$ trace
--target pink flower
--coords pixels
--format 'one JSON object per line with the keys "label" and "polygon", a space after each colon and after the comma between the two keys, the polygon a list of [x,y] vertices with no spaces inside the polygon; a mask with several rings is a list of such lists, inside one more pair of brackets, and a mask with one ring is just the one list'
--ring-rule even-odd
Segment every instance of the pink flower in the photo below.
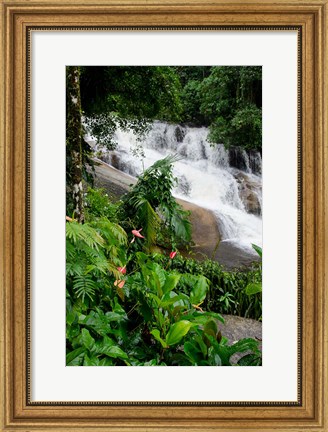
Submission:
{"label": "pink flower", "polygon": [[114,285],[115,286],[117,286],[122,289],[125,283],[125,280],[115,280]]}
{"label": "pink flower", "polygon": [[142,228],[138,230],[132,230],[132,233],[134,236],[131,242],[132,244],[135,240],[135,237],[142,238],[146,238],[140,234],[140,232],[142,229]]}
{"label": "pink flower", "polygon": [[140,234],[140,232],[142,229],[142,228],[138,230],[132,230],[132,234],[136,237],[142,238],[146,238]]}
{"label": "pink flower", "polygon": [[66,216],[66,221],[72,222],[74,220],[68,216]]}
{"label": "pink flower", "polygon": [[126,274],[126,267],[125,266],[123,267],[117,267],[117,269],[120,273],[125,274]]}
{"label": "pink flower", "polygon": [[174,259],[175,255],[176,257],[177,252],[176,251],[172,251],[169,256],[171,258],[169,259]]}

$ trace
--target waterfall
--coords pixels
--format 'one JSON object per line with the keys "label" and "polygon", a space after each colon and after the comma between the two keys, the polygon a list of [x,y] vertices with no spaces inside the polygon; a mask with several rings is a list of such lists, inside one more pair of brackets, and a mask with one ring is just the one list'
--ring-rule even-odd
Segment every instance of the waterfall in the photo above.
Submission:
{"label": "waterfall", "polygon": [[[96,149],[102,151],[102,159],[116,168],[136,177],[153,164],[156,160],[164,158],[167,154],[179,154],[182,159],[175,163],[173,172],[179,181],[173,193],[175,197],[188,201],[210,210],[215,214],[221,236],[223,242],[230,242],[241,248],[252,252],[251,243],[262,245],[262,221],[261,217],[262,195],[261,168],[261,154],[253,151],[249,153],[237,147],[227,150],[222,144],[211,146],[207,140],[208,129],[204,127],[200,128],[186,127],[159,122],[154,122],[149,133],[139,142],[133,132],[116,131],[114,139],[118,144],[116,150],[110,152],[103,149]],[[145,158],[138,158],[130,151],[138,145],[142,145]]]}

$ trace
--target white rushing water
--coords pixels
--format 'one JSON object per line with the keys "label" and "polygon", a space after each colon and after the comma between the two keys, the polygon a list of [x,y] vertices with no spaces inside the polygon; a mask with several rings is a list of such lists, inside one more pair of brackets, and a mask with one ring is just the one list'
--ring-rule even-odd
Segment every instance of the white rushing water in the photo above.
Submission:
{"label": "white rushing water", "polygon": [[[262,197],[261,170],[261,157],[259,153],[253,153],[249,155],[244,151],[238,151],[240,169],[230,166],[231,157],[223,145],[210,146],[207,140],[208,128],[193,128],[167,124],[160,122],[155,122],[150,132],[141,142],[145,156],[142,160],[133,155],[131,149],[135,148],[137,141],[136,136],[131,132],[116,131],[115,140],[118,144],[116,151],[103,153],[103,159],[117,168],[131,175],[136,177],[158,160],[163,158],[169,154],[178,154],[183,158],[174,164],[174,174],[178,179],[178,184],[174,191],[174,196],[196,204],[210,210],[215,214],[223,241],[233,243],[244,249],[252,251],[251,244],[262,245],[262,220],[260,215],[251,214],[247,209],[247,195],[251,194],[253,201],[257,199],[258,207],[261,207]],[[245,193],[245,184],[247,189]]]}

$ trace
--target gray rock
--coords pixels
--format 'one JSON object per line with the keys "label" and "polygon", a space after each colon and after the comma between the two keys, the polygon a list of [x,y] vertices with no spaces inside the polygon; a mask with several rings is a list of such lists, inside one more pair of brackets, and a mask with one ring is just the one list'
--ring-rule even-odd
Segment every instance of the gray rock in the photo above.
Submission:
{"label": "gray rock", "polygon": [[[222,315],[225,321],[225,323],[218,322],[218,326],[220,330],[222,335],[228,339],[228,344],[231,345],[235,342],[241,339],[248,338],[253,338],[259,342],[259,347],[262,351],[262,322],[253,319],[243,318],[238,316],[226,315]],[[232,356],[230,360],[234,365],[239,359],[248,354],[248,352],[243,353],[237,353]]]}

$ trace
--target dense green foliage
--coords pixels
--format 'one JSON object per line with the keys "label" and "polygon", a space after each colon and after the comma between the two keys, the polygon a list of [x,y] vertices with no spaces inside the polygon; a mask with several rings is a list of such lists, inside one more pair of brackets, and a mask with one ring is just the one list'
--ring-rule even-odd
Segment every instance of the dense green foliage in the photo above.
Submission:
{"label": "dense green foliage", "polygon": [[[86,179],[90,172],[89,148],[82,138],[82,120],[101,144],[114,148],[113,136],[117,125],[125,130],[132,129],[140,136],[148,130],[151,118],[209,126],[211,142],[242,146],[248,149],[261,147],[261,69],[254,67],[72,67],[80,78],[75,82],[77,98],[73,93],[67,98],[68,116],[68,134],[67,158],[68,164],[67,187],[69,194],[67,209],[68,214],[66,226],[66,247],[67,365],[109,366],[114,365],[261,365],[261,354],[256,340],[244,339],[230,345],[220,331],[220,325],[224,320],[221,314],[231,314],[261,319],[261,265],[241,272],[225,272],[218,263],[208,260],[201,262],[183,256],[178,252],[191,242],[191,228],[188,212],[183,211],[172,196],[172,189],[176,181],[172,172],[173,156],[157,162],[145,172],[120,202],[113,204],[103,190],[83,187],[82,178]],[[233,354],[247,352],[239,361]],[[76,202],[81,204],[79,218],[76,209]]]}
{"label": "dense green foliage", "polygon": [[[253,285],[261,282],[261,267],[255,267],[244,272],[225,272],[218,263],[209,260],[198,262],[172,251],[169,256],[164,252],[149,253],[149,234],[154,245],[162,240],[158,233],[167,233],[173,227],[166,228],[165,215],[178,211],[170,191],[175,181],[172,175],[171,166],[174,159],[165,159],[153,165],[120,203],[113,204],[103,190],[89,189],[85,196],[86,206],[86,220],[83,225],[67,217],[66,232],[66,243],[67,365],[109,366],[114,365],[253,365],[261,365],[261,354],[256,340],[244,339],[230,345],[220,331],[220,323],[224,322],[222,313],[235,314],[256,318],[261,318],[261,292],[251,293],[246,291]],[[138,203],[148,199],[152,214],[139,213],[139,204],[134,205],[134,198]],[[154,239],[147,226],[154,216],[157,222]],[[180,235],[172,231],[172,242],[176,242]],[[233,355],[248,352],[241,359]],[[139,223],[138,229],[132,224],[132,220]],[[127,227],[127,232],[122,228],[121,224]],[[158,187],[164,184],[164,190]]]}
{"label": "dense green foliage", "polygon": [[[153,66],[149,67],[125,66],[67,67],[67,134],[68,142],[66,155],[67,171],[67,204],[70,214],[75,210],[74,187],[84,181],[92,185],[90,148],[82,137],[81,118],[83,114],[83,123],[100,144],[114,150],[116,143],[114,137],[117,126],[124,130],[133,130],[139,139],[134,150],[136,154],[142,154],[140,140],[149,130],[153,119],[190,124],[196,126],[210,126],[209,140],[213,143],[223,143],[226,147],[233,146],[260,150],[262,139],[261,101],[262,97],[262,74],[261,67],[249,66],[212,66]],[[69,69],[78,71],[79,81],[69,80]],[[79,97],[71,97],[70,82],[76,84],[75,92]],[[74,110],[77,105],[71,102],[78,99],[78,110]],[[77,146],[70,145],[75,140],[81,143]],[[83,221],[83,208],[80,212]]]}
{"label": "dense green foliage", "polygon": [[189,124],[192,126],[209,126],[210,120],[201,110],[201,106],[203,98],[201,87],[202,81],[211,74],[211,67],[205,66],[189,67],[191,66],[179,66],[174,68],[179,77],[182,88],[181,96],[182,110],[180,121],[184,123]]}
{"label": "dense green foliage", "polygon": [[203,114],[210,120],[210,131],[209,140],[215,143],[224,143],[227,147],[232,146],[241,146],[247,149],[261,149],[262,137],[262,110],[261,67],[217,67],[212,69],[211,75],[203,80],[200,89],[203,97],[200,109]]}
{"label": "dense green foliage", "polygon": [[158,118],[169,121],[178,121],[182,109],[179,95],[181,91],[180,81],[172,68],[165,66],[141,67],[115,67],[94,66],[81,68],[81,99],[87,127],[100,143],[105,145],[109,148],[114,148],[116,144],[113,138],[114,132],[118,126],[124,130],[133,130],[138,136],[148,131],[150,120]]}
{"label": "dense green foliage", "polygon": [[[247,318],[260,319],[262,315],[262,301],[261,290],[253,294],[255,295],[250,295],[251,286],[255,287],[261,284],[262,278],[261,264],[254,262],[253,267],[240,271],[224,271],[221,265],[215,261],[208,259],[204,261],[200,261],[190,258],[186,258],[178,254],[172,262],[166,255],[158,254],[153,258],[164,266],[169,265],[172,270],[182,273],[188,273],[194,275],[205,275],[209,283],[209,289],[204,304],[206,309],[226,314],[236,315]],[[189,287],[184,285],[182,288],[184,292],[188,293]]]}
{"label": "dense green foliage", "polygon": [[123,207],[124,215],[128,218],[130,227],[143,227],[143,233],[146,238],[146,245],[149,252],[155,244],[174,249],[178,245],[180,246],[191,242],[191,225],[189,219],[189,213],[183,210],[172,195],[172,190],[176,182],[172,172],[172,163],[178,159],[174,156],[169,156],[164,159],[156,162],[139,177],[137,182],[123,198]]}
{"label": "dense green foliage", "polygon": [[[130,251],[127,245],[127,235],[119,226],[105,218],[99,218],[83,225],[73,220],[67,223],[67,301],[67,352],[66,361],[69,366],[85,365],[89,366],[132,365],[209,365],[216,366],[233,364],[233,354],[247,352],[246,356],[237,361],[237,365],[261,365],[261,354],[258,348],[258,342],[252,339],[243,339],[232,345],[227,345],[227,339],[221,336],[218,323],[224,320],[219,313],[204,310],[200,307],[205,301],[210,289],[210,282],[205,276],[178,272],[168,266],[164,268],[150,256],[140,252]],[[183,292],[189,287],[188,293]]]}
{"label": "dense green foliage", "polygon": [[248,149],[261,149],[262,108],[262,72],[261,67],[247,66],[239,67],[218,66],[210,68],[176,68],[184,85],[181,96],[183,107],[182,121],[199,126],[204,125],[210,127],[209,140],[215,143],[223,143],[226,147],[233,146],[238,146]]}
{"label": "dense green foliage", "polygon": [[98,188],[94,189],[89,187],[85,196],[85,208],[87,220],[94,217],[107,217],[110,221],[114,222],[118,222],[118,216],[119,204],[114,204],[110,199],[108,195],[104,189],[100,189]]}
{"label": "dense green foliage", "polygon": [[131,129],[140,135],[147,132],[150,120],[154,119],[185,123],[197,126],[210,126],[210,140],[214,143],[222,143],[228,146],[239,146],[249,149],[261,149],[262,67],[248,66],[217,66],[139,67],[104,67],[94,66],[81,68],[81,98],[86,124],[98,141],[113,149],[115,145],[113,137],[117,125],[124,130]]}

